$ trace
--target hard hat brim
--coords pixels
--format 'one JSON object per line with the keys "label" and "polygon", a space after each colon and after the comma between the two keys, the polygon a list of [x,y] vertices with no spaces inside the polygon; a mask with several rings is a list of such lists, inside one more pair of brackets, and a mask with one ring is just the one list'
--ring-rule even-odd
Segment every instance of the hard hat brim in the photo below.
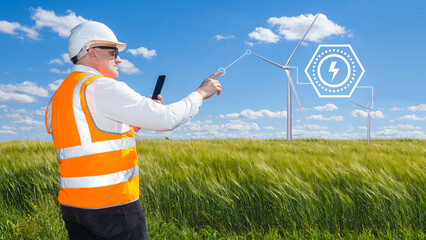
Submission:
{"label": "hard hat brim", "polygon": [[95,44],[102,43],[115,45],[120,53],[122,51],[126,48],[127,45],[125,43],[119,42],[103,41],[93,41],[90,44],[90,45]]}

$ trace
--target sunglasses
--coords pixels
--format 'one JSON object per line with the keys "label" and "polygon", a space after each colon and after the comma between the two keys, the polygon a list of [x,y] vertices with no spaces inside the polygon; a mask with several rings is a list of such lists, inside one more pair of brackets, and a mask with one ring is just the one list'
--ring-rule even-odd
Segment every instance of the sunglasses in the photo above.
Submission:
{"label": "sunglasses", "polygon": [[116,58],[117,58],[119,54],[118,48],[117,47],[107,46],[95,46],[91,48],[107,49],[115,50],[114,52],[110,52],[112,57],[113,55],[115,59]]}

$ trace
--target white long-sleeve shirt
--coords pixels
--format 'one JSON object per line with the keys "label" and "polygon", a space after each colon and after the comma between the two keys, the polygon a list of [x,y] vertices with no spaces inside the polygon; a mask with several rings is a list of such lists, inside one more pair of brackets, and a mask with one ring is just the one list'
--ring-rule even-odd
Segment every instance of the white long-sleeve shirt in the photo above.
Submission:
{"label": "white long-sleeve shirt", "polygon": [[[190,94],[181,100],[172,104],[164,105],[155,102],[151,99],[142,96],[136,92],[124,83],[110,78],[100,77],[87,86],[85,93],[90,114],[97,128],[105,132],[120,133],[129,131],[132,126],[153,130],[162,131],[169,131],[183,124],[195,116],[202,104],[202,97],[197,91]],[[82,65],[74,65],[71,72],[88,72],[103,76],[95,69]]]}

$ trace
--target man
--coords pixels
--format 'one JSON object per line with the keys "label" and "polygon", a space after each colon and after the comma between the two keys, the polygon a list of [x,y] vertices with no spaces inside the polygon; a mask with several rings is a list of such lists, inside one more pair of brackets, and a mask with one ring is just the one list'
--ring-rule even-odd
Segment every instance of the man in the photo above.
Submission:
{"label": "man", "polygon": [[139,171],[134,134],[140,128],[162,131],[169,131],[187,122],[198,112],[203,100],[221,92],[221,84],[213,79],[223,73],[218,72],[205,79],[197,90],[178,102],[168,105],[162,105],[161,95],[157,102],[139,95],[124,83],[114,80],[118,75],[118,66],[121,62],[119,52],[125,50],[126,44],[119,42],[113,32],[101,22],[88,21],[75,26],[69,37],[69,56],[74,65],[71,72],[63,82],[51,99],[46,110],[46,127],[48,132],[52,134],[59,162],[60,184],[59,200],[64,220],[70,239],[147,239],[145,216],[139,201]]}

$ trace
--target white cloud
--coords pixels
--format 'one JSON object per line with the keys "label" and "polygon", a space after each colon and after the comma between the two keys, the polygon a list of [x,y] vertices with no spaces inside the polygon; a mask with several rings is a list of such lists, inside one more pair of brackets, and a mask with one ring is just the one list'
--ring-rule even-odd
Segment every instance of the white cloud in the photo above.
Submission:
{"label": "white cloud", "polygon": [[14,31],[16,30],[21,26],[20,24],[16,22],[0,21],[0,32],[10,34],[16,35],[17,33]]}
{"label": "white cloud", "polygon": [[389,128],[385,128],[384,130],[377,131],[377,133],[378,137],[383,138],[415,138],[422,139],[426,138],[426,134],[422,131],[417,130],[409,131],[402,130],[398,129]]}
{"label": "white cloud", "polygon": [[44,117],[45,115],[45,107],[41,107],[41,108],[34,110],[22,109],[24,108],[18,109],[10,109],[10,113],[3,115],[0,116],[2,117],[17,119],[21,119],[26,118],[30,116],[40,116]]}
{"label": "white cloud", "polygon": [[14,135],[17,133],[14,130],[16,129],[13,127],[5,126],[1,126],[0,129],[0,134],[9,134]]}
{"label": "white cloud", "polygon": [[48,97],[48,91],[43,88],[39,87],[33,82],[26,81],[19,84],[0,84],[0,102],[5,101],[12,102],[31,103],[37,100],[32,96],[44,97]]}
{"label": "white cloud", "polygon": [[280,37],[272,32],[271,30],[266,28],[260,27],[256,27],[255,31],[251,32],[248,36],[252,39],[258,40],[258,41],[266,43],[275,43],[279,41],[280,39]]}
{"label": "white cloud", "polygon": [[[424,132],[419,129],[421,129],[420,127],[416,127],[412,125],[406,124],[397,124],[399,125],[390,126],[386,126],[381,130],[375,131],[377,130],[371,130],[372,137],[377,138],[415,138],[424,139],[426,136]],[[367,130],[367,126],[363,126],[358,128],[358,129],[363,130]],[[363,137],[364,139],[363,135],[366,133],[362,133],[362,139]]]}
{"label": "white cloud", "polygon": [[204,121],[190,121],[186,123],[182,126],[183,129],[191,131],[202,131],[204,129],[203,124],[204,126],[212,123],[212,121],[208,120]]}
{"label": "white cloud", "polygon": [[62,61],[65,63],[72,64],[71,59],[70,61],[69,54],[68,53],[64,53],[60,56],[62,57]]}
{"label": "white cloud", "polygon": [[50,60],[48,64],[58,64],[63,65],[64,64],[61,60],[61,59],[56,58],[51,60]]}
{"label": "white cloud", "polygon": [[253,42],[245,41],[245,44],[249,46],[253,46],[255,44]]}
{"label": "white cloud", "polygon": [[81,23],[88,20],[80,16],[76,16],[75,13],[70,10],[65,11],[69,15],[61,16],[57,16],[54,11],[45,10],[40,7],[36,9],[33,9],[33,13],[32,18],[36,23],[36,28],[41,28],[46,27],[50,28],[60,36],[63,37],[68,37],[70,34],[72,28]]}
{"label": "white cloud", "polygon": [[399,120],[408,120],[421,121],[425,121],[426,119],[426,117],[418,117],[414,114],[410,115],[406,115],[402,117],[399,118]]}
{"label": "white cloud", "polygon": [[[259,128],[258,124],[236,120],[232,120],[223,124],[215,124],[210,120],[200,121],[188,122],[172,132],[161,133],[152,131],[141,130],[140,137],[149,138],[163,138],[167,137],[173,139],[183,139],[238,138],[255,138],[259,139],[282,138],[286,138],[286,131],[274,132],[275,127],[270,126]],[[308,131],[303,125],[295,125],[293,128],[293,138],[315,138],[338,139],[366,139],[366,127],[362,126],[356,129],[349,125],[343,132],[333,131],[329,131],[328,127],[310,123]],[[372,137],[377,138],[393,138],[397,137],[420,138],[426,138],[425,133],[418,127],[400,124],[400,125],[387,127],[383,130],[378,132],[372,130]]]}
{"label": "white cloud", "polygon": [[22,109],[10,109],[10,111],[14,114],[7,114],[8,117],[19,118],[20,118],[23,116],[19,114],[23,114],[32,115],[40,116],[44,116],[45,109],[44,107],[40,107],[42,108],[32,111],[34,110]]}
{"label": "white cloud", "polygon": [[126,59],[121,59],[122,62],[119,65],[119,70],[126,74],[137,74],[141,72],[137,67],[135,67],[133,63]]}
{"label": "white cloud", "polygon": [[229,122],[221,124],[214,124],[209,120],[204,121],[192,121],[188,122],[177,129],[170,134],[164,134],[152,132],[147,135],[146,133],[142,133],[142,136],[147,137],[160,137],[187,138],[230,138],[253,137],[263,138],[263,133],[257,131],[261,129],[260,128],[257,123],[250,122],[246,122],[239,120],[230,120]]}
{"label": "white cloud", "polygon": [[49,89],[52,91],[56,91],[62,83],[63,81],[63,79],[59,79],[49,84],[48,85]]}
{"label": "white cloud", "polygon": [[392,129],[409,130],[414,130],[419,129],[417,130],[421,129],[421,127],[417,127],[410,124],[397,124],[399,125],[389,126],[385,127],[385,129]]}
{"label": "white cloud", "polygon": [[224,130],[230,130],[247,131],[256,130],[260,130],[259,126],[255,123],[249,123],[238,120],[230,120],[230,122],[228,123],[219,125],[219,129]]}
{"label": "white cloud", "polygon": [[[316,124],[308,124],[309,131],[310,130],[324,130],[329,128],[325,126],[320,126]],[[305,129],[305,126],[304,126],[299,127]]]}
{"label": "white cloud", "polygon": [[[300,16],[294,17],[288,17],[284,16],[279,18],[273,17],[269,18],[267,21],[270,25],[275,26],[277,25],[278,27],[279,34],[283,36],[287,40],[297,40],[301,39],[311,24],[315,17],[313,14],[301,14]],[[343,36],[349,32],[344,27],[337,24],[328,19],[326,15],[320,14],[317,20],[304,40],[315,42],[321,42],[325,38],[335,35]]]}
{"label": "white cloud", "polygon": [[417,106],[410,106],[409,105],[408,110],[413,111],[426,111],[426,104],[421,104]]}
{"label": "white cloud", "polygon": [[2,104],[0,104],[0,109],[6,109],[8,107],[6,105]]}
{"label": "white cloud", "polygon": [[30,114],[38,116],[43,116],[43,117],[45,116],[45,112],[46,108],[44,107],[42,107],[38,110],[36,110]]}
{"label": "white cloud", "polygon": [[64,71],[62,71],[58,69],[54,68],[50,68],[49,71],[50,72],[60,74],[67,74],[71,73],[71,69],[68,69]]}
{"label": "white cloud", "polygon": [[13,123],[18,124],[23,124],[30,125],[39,126],[39,127],[44,125],[44,123],[40,121],[37,121],[28,116],[24,116],[24,117],[17,119],[19,120],[13,121]]}
{"label": "white cloud", "polygon": [[[219,139],[226,138],[253,138],[262,139],[266,138],[266,134],[258,131],[246,131],[232,130],[228,131],[222,130],[206,130],[202,131],[195,131],[179,132],[177,131],[161,133],[163,132],[147,131],[148,132],[143,131],[140,135],[141,137],[150,138],[163,138],[167,137],[171,139],[214,139],[221,138]],[[268,134],[271,135],[271,133]]]}
{"label": "white cloud", "polygon": [[31,131],[29,130],[37,129],[37,127],[19,127],[20,130],[25,131]]}
{"label": "white cloud", "polygon": [[5,84],[7,85],[0,84],[0,90],[4,92],[5,93],[16,93],[27,94],[32,96],[47,97],[48,95],[48,91],[41,87],[38,87],[35,83],[27,81],[22,82],[24,83],[16,84]]}
{"label": "white cloud", "polygon": [[28,114],[30,112],[26,109],[11,109],[11,112],[16,113]]}
{"label": "white cloud", "polygon": [[308,128],[306,128],[306,125],[299,125],[293,126],[293,134],[295,130],[296,131],[300,131],[301,130],[306,131],[321,130],[325,130],[329,128],[325,126],[321,126],[317,124],[308,124]]}
{"label": "white cloud", "polygon": [[247,118],[251,119],[268,118],[286,118],[287,113],[286,111],[278,112],[272,112],[268,110],[262,110],[256,111],[256,112],[250,109],[245,109],[247,110],[244,110],[240,113],[234,113],[223,115],[221,115],[218,117],[222,119],[227,118]]}
{"label": "white cloud", "polygon": [[[355,110],[351,112],[351,115],[356,118],[367,118],[368,116],[368,112],[366,111],[359,110]],[[373,118],[384,118],[384,116],[382,112],[380,111],[371,111],[370,113],[370,117]]]}
{"label": "white cloud", "polygon": [[338,110],[337,106],[333,104],[327,104],[324,106],[317,106],[313,108],[317,111],[331,111]]}
{"label": "white cloud", "polygon": [[48,64],[56,64],[54,63],[58,64],[63,65],[67,63],[69,64],[73,63],[69,60],[69,54],[67,53],[65,53],[61,55],[61,58],[63,59],[57,58],[50,60]]}
{"label": "white cloud", "polygon": [[306,118],[308,120],[312,120],[329,121],[342,121],[344,120],[343,116],[333,116],[326,118],[328,117],[325,117],[320,114],[321,115],[312,115]]}
{"label": "white cloud", "polygon": [[260,130],[259,125],[258,127],[257,123],[252,123],[244,122],[240,120],[230,120],[230,122],[223,124],[212,124],[211,125],[212,121],[208,120],[204,121],[201,121],[189,122],[182,126],[181,129],[187,131],[191,131],[191,132],[195,131],[208,132],[210,133],[220,131],[243,131]]}
{"label": "white cloud", "polygon": [[218,41],[222,40],[235,38],[235,36],[233,35],[226,36],[220,35],[216,35],[212,38],[214,38]]}
{"label": "white cloud", "polygon": [[237,118],[241,115],[238,113],[233,113],[224,115],[223,114],[219,115],[220,120],[221,119],[230,118]]}
{"label": "white cloud", "polygon": [[3,115],[7,118],[14,118],[18,119],[23,117],[24,116],[19,113],[12,113],[14,114],[9,114]]}
{"label": "white cloud", "polygon": [[370,113],[370,117],[373,118],[384,118],[384,114],[380,111],[371,111]]}
{"label": "white cloud", "polygon": [[405,109],[403,108],[397,107],[393,107],[389,110],[392,111],[401,111]]}
{"label": "white cloud", "polygon": [[[295,128],[292,130],[293,138],[318,138],[339,139],[346,139],[353,138],[353,134],[351,133],[344,133],[332,134],[331,132],[323,130],[315,131],[310,130],[306,130],[302,128]],[[285,138],[287,137],[287,133],[286,131],[282,131],[280,132],[276,132],[273,137],[276,138]]]}
{"label": "white cloud", "polygon": [[0,33],[12,34],[13,35],[17,35],[19,34],[15,31],[21,31],[25,33],[27,37],[36,40],[38,40],[38,32],[33,29],[34,28],[29,28],[21,25],[20,23],[16,22],[0,21]]}
{"label": "white cloud", "polygon": [[28,37],[35,40],[39,40],[38,36],[39,36],[38,32],[32,28],[24,27],[26,26],[22,26],[21,25],[20,30],[25,32],[27,36]]}
{"label": "white cloud", "polygon": [[126,51],[130,53],[134,56],[138,56],[139,55],[144,57],[145,58],[150,59],[155,56],[157,55],[156,52],[157,51],[153,49],[149,50],[148,49],[144,47],[139,47],[141,48],[133,49],[129,49]]}

